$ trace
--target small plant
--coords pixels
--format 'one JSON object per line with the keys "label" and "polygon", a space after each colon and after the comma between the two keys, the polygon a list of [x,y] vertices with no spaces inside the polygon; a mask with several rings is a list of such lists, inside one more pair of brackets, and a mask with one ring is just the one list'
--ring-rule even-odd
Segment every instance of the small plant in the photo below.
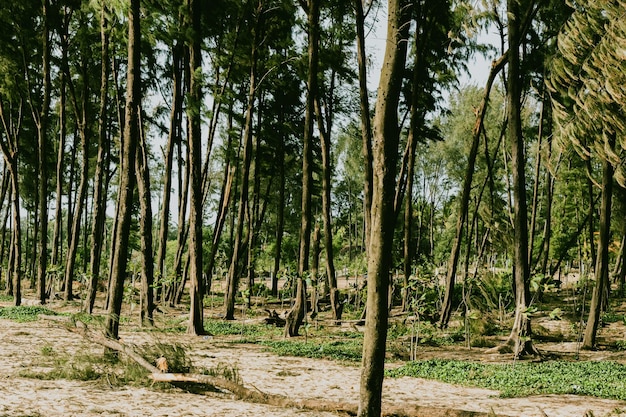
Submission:
{"label": "small plant", "polygon": [[223,378],[238,384],[243,384],[237,367],[226,364],[220,362],[214,367],[202,370],[202,374],[209,375],[215,377]]}

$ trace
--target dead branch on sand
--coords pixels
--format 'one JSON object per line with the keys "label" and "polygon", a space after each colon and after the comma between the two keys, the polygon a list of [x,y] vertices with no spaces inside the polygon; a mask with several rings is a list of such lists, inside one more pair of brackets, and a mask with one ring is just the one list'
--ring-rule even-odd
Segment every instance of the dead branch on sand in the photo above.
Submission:
{"label": "dead branch on sand", "polygon": [[[191,373],[184,374],[178,373],[164,373],[158,368],[128,346],[119,341],[110,339],[99,333],[90,331],[84,323],[77,321],[75,327],[65,326],[70,331],[79,334],[88,340],[123,354],[145,369],[150,373],[149,378],[155,382],[201,384],[208,385],[219,390],[232,393],[239,399],[245,401],[264,404],[284,408],[292,408],[323,412],[337,412],[352,416],[357,415],[357,405],[345,402],[339,402],[320,399],[293,399],[282,395],[265,393],[257,389],[251,389],[227,379],[208,375]],[[494,413],[487,413],[431,407],[409,406],[383,406],[383,416],[413,417],[425,416],[438,417],[448,416],[453,417],[497,417]],[[54,317],[44,317],[56,321],[61,321]]]}

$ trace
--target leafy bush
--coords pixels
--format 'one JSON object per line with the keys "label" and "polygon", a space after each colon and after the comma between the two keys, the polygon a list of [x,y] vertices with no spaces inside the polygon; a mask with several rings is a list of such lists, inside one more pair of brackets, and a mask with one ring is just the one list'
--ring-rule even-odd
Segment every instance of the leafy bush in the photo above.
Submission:
{"label": "leafy bush", "polygon": [[540,394],[575,394],[622,400],[626,400],[626,365],[606,361],[598,362],[578,362],[552,361],[540,363],[484,364],[461,361],[442,360],[413,361],[397,369],[387,371],[387,375],[393,377],[407,376],[438,380],[450,383],[499,390],[502,397],[519,397]]}
{"label": "leafy bush", "polygon": [[234,335],[238,335],[250,337],[251,336],[257,337],[270,334],[270,335],[279,334],[283,331],[272,326],[267,326],[260,324],[247,324],[233,321],[215,320],[204,320],[204,329],[210,334],[215,336]]}

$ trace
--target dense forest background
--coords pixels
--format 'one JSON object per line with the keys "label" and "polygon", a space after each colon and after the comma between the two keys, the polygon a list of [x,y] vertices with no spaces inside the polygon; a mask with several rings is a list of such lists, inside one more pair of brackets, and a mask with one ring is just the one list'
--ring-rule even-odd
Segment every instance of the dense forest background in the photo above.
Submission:
{"label": "dense forest background", "polygon": [[[501,1],[326,1],[158,1],[2,0],[0,11],[0,143],[3,155],[0,182],[0,286],[20,305],[22,287],[36,289],[38,299],[85,297],[85,310],[92,312],[97,295],[106,293],[107,330],[116,337],[121,303],[129,291],[141,292],[141,319],[149,325],[156,305],[190,299],[190,332],[202,333],[203,295],[224,291],[224,318],[235,319],[235,300],[263,290],[293,299],[285,334],[296,335],[307,312],[307,299],[329,298],[334,319],[340,320],[345,299],[337,285],[337,277],[360,277],[370,288],[387,287],[406,311],[425,304],[425,296],[433,293],[433,318],[445,328],[454,309],[466,302],[464,289],[497,285],[514,289],[502,304],[517,311],[511,339],[516,353],[532,353],[528,313],[531,301],[572,273],[595,284],[584,345],[593,347],[599,314],[606,306],[613,278],[622,296],[626,281],[623,152],[626,34],[624,2]],[[375,26],[389,28],[377,95],[370,86],[374,50],[368,49]],[[460,83],[470,70],[489,72],[484,86]],[[482,69],[470,64],[478,54],[495,58],[491,67]]]}

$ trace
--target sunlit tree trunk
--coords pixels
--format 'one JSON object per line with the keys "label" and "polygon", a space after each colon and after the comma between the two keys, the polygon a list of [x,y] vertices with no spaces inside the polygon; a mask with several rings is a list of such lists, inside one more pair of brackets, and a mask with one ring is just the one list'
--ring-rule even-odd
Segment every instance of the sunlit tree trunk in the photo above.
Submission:
{"label": "sunlit tree trunk", "polygon": [[313,130],[315,118],[314,101],[317,93],[319,28],[320,0],[309,0],[306,5],[308,36],[308,61],[307,94],[305,112],[302,165],[302,188],[300,238],[298,260],[298,273],[296,284],[295,302],[287,316],[285,331],[286,336],[297,336],[305,316],[306,302],[306,283],[304,275],[308,272],[312,223],[312,206],[313,156],[312,152]]}
{"label": "sunlit tree trunk", "polygon": [[408,28],[409,16],[407,4],[401,0],[389,0],[388,5],[387,40],[378,91],[373,127],[373,187],[371,221],[371,234],[369,239],[366,317],[361,370],[358,417],[378,417],[381,413],[381,399],[387,336],[389,279],[395,215],[394,210],[395,171],[399,141],[398,108],[403,73],[405,68],[408,38]]}
{"label": "sunlit tree trunk", "polygon": [[141,85],[140,76],[141,72],[140,57],[141,34],[140,29],[140,0],[131,0],[128,15],[128,59],[124,132],[122,138],[121,156],[119,173],[120,177],[118,205],[114,249],[112,254],[110,291],[112,292],[106,316],[105,329],[107,337],[114,339],[118,338],[123,293],[129,250],[128,242],[130,231],[133,197],[135,185],[135,157],[137,145],[139,141],[139,120],[138,113],[141,101]]}

